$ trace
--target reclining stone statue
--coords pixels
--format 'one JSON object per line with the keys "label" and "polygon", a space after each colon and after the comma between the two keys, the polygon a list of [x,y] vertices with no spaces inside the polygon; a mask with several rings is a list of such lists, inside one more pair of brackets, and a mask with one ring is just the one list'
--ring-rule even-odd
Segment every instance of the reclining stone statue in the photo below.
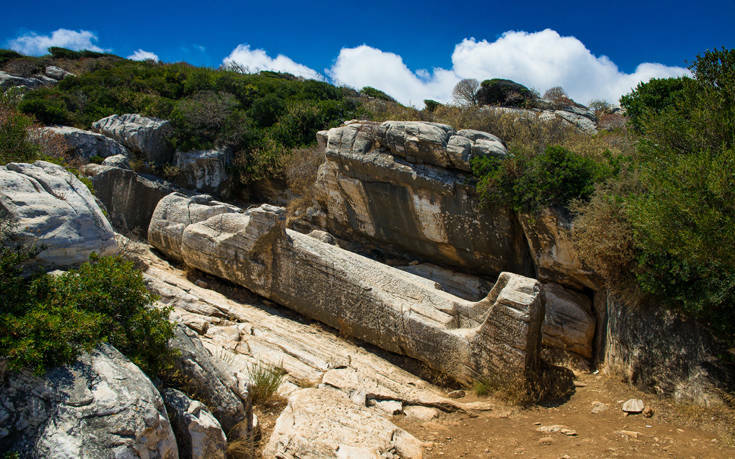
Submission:
{"label": "reclining stone statue", "polygon": [[149,242],[167,255],[183,261],[187,265],[238,284],[264,297],[381,348],[417,359],[460,382],[515,378],[524,382],[536,378],[539,368],[540,331],[544,313],[544,302],[540,283],[533,279],[510,273],[502,273],[488,295],[480,301],[471,302],[437,289],[425,279],[285,228],[285,209],[265,204],[245,211],[201,196],[189,197],[173,192],[160,201],[154,213],[148,232]]}

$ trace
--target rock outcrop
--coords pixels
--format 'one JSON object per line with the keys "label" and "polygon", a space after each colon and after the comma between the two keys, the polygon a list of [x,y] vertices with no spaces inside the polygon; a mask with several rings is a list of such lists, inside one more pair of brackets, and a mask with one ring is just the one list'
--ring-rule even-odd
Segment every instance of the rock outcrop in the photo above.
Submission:
{"label": "rock outcrop", "polygon": [[129,159],[126,155],[119,154],[117,155],[109,156],[102,161],[101,165],[106,166],[116,167],[124,169],[131,169]]}
{"label": "rock outcrop", "polygon": [[50,65],[45,67],[44,72],[46,76],[55,80],[61,80],[71,76],[75,76],[74,74],[63,69],[59,67]]}
{"label": "rock outcrop", "polygon": [[138,235],[145,236],[153,213],[158,203],[162,198],[178,189],[172,184],[156,177],[139,174],[131,170],[101,165],[89,165],[84,168],[84,172],[92,175],[92,181],[97,197],[105,206],[112,224],[118,231]]}
{"label": "rock outcrop", "polygon": [[146,161],[161,164],[169,162],[172,157],[173,151],[167,139],[174,133],[170,121],[147,117],[137,114],[124,114],[122,115],[112,115],[94,122],[91,128],[118,141],[132,151],[141,154]]}
{"label": "rock outcrop", "polygon": [[6,211],[15,223],[17,234],[40,250],[35,260],[50,267],[62,267],[75,265],[87,261],[92,252],[102,255],[110,255],[118,252],[112,227],[96,203],[91,191],[75,176],[61,166],[43,161],[37,161],[33,164],[11,163],[0,167],[0,211]]}
{"label": "rock outcrop", "polygon": [[192,394],[197,394],[197,398],[208,406],[223,428],[228,431],[238,423],[244,421],[250,425],[252,415],[249,396],[246,388],[242,390],[236,395],[233,389],[238,389],[237,383],[231,374],[226,371],[221,367],[221,363],[214,359],[208,350],[204,347],[195,334],[186,327],[181,325],[177,325],[174,336],[169,343],[171,347],[179,350],[180,354],[175,361],[175,365],[185,380],[177,388]]}
{"label": "rock outcrop", "polygon": [[124,146],[115,140],[98,133],[83,130],[67,126],[50,126],[39,129],[38,135],[44,137],[57,136],[63,139],[69,149],[67,153],[72,157],[85,163],[95,156],[105,158],[117,155],[128,156],[128,152]]}
{"label": "rock outcrop", "polygon": [[177,442],[180,459],[224,459],[227,439],[219,423],[206,407],[197,401],[193,401],[182,392],[175,389],[165,389],[162,393],[166,408],[170,418]]}
{"label": "rock outcrop", "polygon": [[56,83],[56,80],[45,76],[24,77],[13,75],[3,71],[0,71],[0,89],[5,89],[13,87],[23,87],[32,89],[51,84]]}
{"label": "rock outcrop", "polygon": [[[540,284],[532,279],[509,273],[501,274],[491,292],[480,302],[470,302],[426,285],[425,280],[291,230],[285,230],[284,209],[266,205],[239,213],[223,213],[184,227],[179,250],[171,250],[167,244],[156,245],[158,238],[153,237],[148,240],[160,250],[181,257],[187,265],[239,284],[258,294],[382,348],[420,360],[460,381],[469,382],[478,377],[495,378],[501,376],[524,380],[537,377],[541,324],[544,308]],[[170,199],[183,210],[189,205],[180,196],[171,195],[158,204],[165,207]],[[175,226],[167,241],[176,241],[179,229]],[[166,228],[166,222],[152,221],[151,228]]]}
{"label": "rock outcrop", "polygon": [[[490,106],[483,107],[483,109],[502,115],[508,115],[521,120],[536,120],[544,122],[561,122],[561,124],[573,127],[586,134],[593,135],[598,132],[595,115],[588,108],[570,105],[560,108],[553,108],[554,104],[550,101],[538,100],[539,108],[526,109],[521,108]],[[543,105],[547,105],[546,109]]]}
{"label": "rock outcrop", "polygon": [[557,284],[548,283],[543,286],[546,303],[546,310],[544,322],[542,329],[543,334],[542,345],[557,348],[577,354],[588,359],[593,359],[593,341],[595,334],[596,323],[592,308],[591,300],[585,295],[565,288]]}
{"label": "rock outcrop", "polygon": [[384,250],[491,276],[505,270],[523,274],[532,274],[533,267],[521,229],[513,213],[500,205],[490,213],[482,209],[469,169],[471,159],[476,156],[504,156],[505,148],[500,140],[490,134],[467,130],[456,132],[447,125],[421,122],[351,122],[344,126],[318,133],[318,140],[325,150],[326,161],[320,166],[314,191],[326,214],[325,229],[336,236],[347,240],[363,240]]}
{"label": "rock outcrop", "polygon": [[545,208],[537,215],[520,214],[519,218],[533,258],[539,280],[546,282],[554,282],[580,290],[587,289],[598,290],[600,284],[598,276],[581,262],[579,256],[571,238],[572,219],[566,210],[556,208]]}
{"label": "rock outcrop", "polygon": [[160,395],[146,375],[113,347],[104,344],[90,353],[84,354],[72,364],[50,370],[43,379],[27,372],[1,374],[2,386],[0,393],[0,450],[17,452],[23,457],[131,457],[173,459],[178,457],[175,439]]}
{"label": "rock outcrop", "polygon": [[177,184],[185,188],[210,193],[219,193],[223,188],[228,179],[227,167],[230,163],[230,154],[226,150],[212,150],[183,152],[176,152],[174,160],[174,165],[179,169],[179,173],[175,180]]}
{"label": "rock outcrop", "polygon": [[388,457],[423,458],[423,443],[404,430],[397,427],[377,411],[361,409],[342,392],[329,388],[310,388],[296,391],[289,397],[288,404],[277,420],[273,433],[263,452],[264,458],[302,458],[306,457],[333,458],[371,458]]}

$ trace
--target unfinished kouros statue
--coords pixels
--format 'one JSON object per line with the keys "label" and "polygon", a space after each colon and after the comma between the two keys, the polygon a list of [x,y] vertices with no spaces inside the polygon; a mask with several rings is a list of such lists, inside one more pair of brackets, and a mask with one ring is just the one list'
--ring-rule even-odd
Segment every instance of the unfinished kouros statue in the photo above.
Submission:
{"label": "unfinished kouros statue", "polygon": [[459,381],[468,382],[477,379],[507,378],[534,379],[537,373],[544,306],[540,283],[533,279],[503,272],[488,295],[479,302],[468,301],[435,288],[424,279],[285,228],[285,210],[279,207],[264,205],[244,211],[199,197],[194,200],[178,193],[172,193],[160,201],[151,221],[148,237],[152,245],[190,266],[239,284],[258,294],[355,337],[390,351],[417,359]]}

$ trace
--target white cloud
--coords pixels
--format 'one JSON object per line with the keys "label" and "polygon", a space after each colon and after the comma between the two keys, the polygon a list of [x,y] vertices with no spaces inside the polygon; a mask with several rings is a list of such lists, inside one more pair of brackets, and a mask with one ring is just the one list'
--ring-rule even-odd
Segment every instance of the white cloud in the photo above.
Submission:
{"label": "white cloud", "polygon": [[147,51],[140,49],[138,49],[131,55],[126,58],[136,61],[142,61],[151,60],[157,62],[159,61],[159,57],[155,53]]}
{"label": "white cloud", "polygon": [[491,78],[507,78],[543,92],[551,87],[562,86],[573,99],[586,104],[595,99],[603,99],[616,104],[620,96],[628,92],[640,82],[655,78],[673,77],[690,74],[687,69],[654,63],[641,63],[632,74],[623,73],[607,56],[594,56],[576,37],[562,37],[555,30],[547,29],[536,33],[509,31],[493,42],[465,39],[454,47],[451,69],[434,68],[431,73],[425,70],[411,71],[404,63],[400,56],[365,45],[342,49],[335,63],[327,72],[335,83],[359,88],[371,86],[384,91],[401,102],[421,107],[425,98],[446,102],[450,101],[453,87],[462,78],[474,78],[480,80]]}
{"label": "white cloud", "polygon": [[75,50],[87,50],[99,52],[110,51],[98,47],[95,43],[98,39],[95,33],[85,30],[81,30],[77,31],[65,29],[57,29],[49,35],[40,35],[34,32],[30,32],[19,36],[13,39],[8,42],[8,47],[13,50],[26,55],[42,55],[47,54],[48,47],[60,47]]}
{"label": "white cloud", "polygon": [[324,80],[323,76],[314,70],[304,65],[298,63],[286,56],[280,54],[275,58],[271,58],[263,49],[251,49],[249,45],[244,44],[240,44],[223,60],[223,64],[227,65],[231,63],[235,63],[244,67],[247,72],[254,73],[265,70],[288,73],[310,79]]}

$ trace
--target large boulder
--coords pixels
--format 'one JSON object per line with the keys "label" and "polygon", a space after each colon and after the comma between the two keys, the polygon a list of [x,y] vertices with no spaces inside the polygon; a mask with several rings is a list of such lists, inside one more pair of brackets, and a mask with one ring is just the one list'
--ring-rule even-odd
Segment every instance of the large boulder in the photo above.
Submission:
{"label": "large boulder", "polygon": [[36,257],[37,261],[48,266],[62,267],[74,265],[87,261],[92,252],[102,255],[112,255],[118,251],[112,227],[96,203],[93,194],[78,178],[61,166],[37,160],[34,164],[12,163],[0,167],[0,212],[7,212],[15,223],[18,235],[35,245],[40,251]]}
{"label": "large boulder", "polygon": [[55,80],[61,80],[71,76],[75,76],[74,74],[56,66],[50,65],[45,67],[44,72],[46,76]]}
{"label": "large boulder", "polygon": [[219,193],[223,188],[228,178],[227,168],[230,162],[230,155],[228,151],[219,149],[210,150],[183,152],[176,152],[174,160],[174,164],[179,170],[178,176],[175,178],[176,183],[185,188],[211,193]]}
{"label": "large boulder", "polygon": [[56,82],[56,80],[45,76],[29,77],[24,77],[13,75],[3,71],[0,71],[0,89],[6,89],[12,87],[23,87],[32,89],[51,84]]}
{"label": "large boulder", "polygon": [[264,458],[369,458],[388,457],[419,458],[423,457],[423,443],[404,430],[396,426],[383,415],[376,411],[369,411],[361,408],[342,392],[331,388],[310,388],[296,391],[289,397],[288,404],[277,420],[272,434],[263,452]]}
{"label": "large boulder", "polygon": [[178,446],[180,459],[224,459],[227,441],[226,436],[219,423],[201,402],[191,400],[182,392],[175,389],[165,389],[162,394],[173,428]]}
{"label": "large boulder", "polygon": [[533,273],[532,263],[522,231],[514,214],[501,204],[491,211],[484,209],[476,193],[473,177],[468,173],[472,157],[480,155],[504,156],[504,148],[498,139],[490,134],[467,130],[455,133],[449,126],[419,122],[351,122],[345,126],[318,133],[319,143],[324,145],[326,161],[320,166],[316,183],[314,187],[316,196],[326,213],[326,229],[339,238],[360,241],[398,255],[407,255],[445,266],[451,266],[485,275],[494,275],[503,270],[524,274]]}
{"label": "large boulder", "polygon": [[180,354],[175,361],[176,368],[182,376],[181,380],[173,381],[178,383],[176,388],[191,394],[197,394],[197,398],[211,409],[212,413],[227,433],[237,424],[244,420],[250,428],[252,415],[249,394],[240,389],[232,374],[221,367],[222,363],[212,357],[210,353],[203,345],[194,332],[190,331],[186,326],[178,324],[175,329],[175,333],[170,342],[171,347],[179,350]]}
{"label": "large boulder", "polygon": [[73,157],[86,163],[94,156],[105,158],[116,155],[128,156],[128,152],[124,146],[115,140],[98,133],[83,130],[67,126],[51,126],[49,127],[43,127],[39,129],[38,135],[46,138],[56,136],[62,138],[68,147],[68,152]]}
{"label": "large boulder", "polygon": [[105,206],[113,226],[119,231],[145,237],[151,217],[160,199],[179,189],[172,184],[156,177],[139,174],[132,170],[100,165],[90,165],[84,169],[86,173],[92,174],[92,181],[97,197]]}
{"label": "large boulder", "polygon": [[173,134],[173,128],[169,121],[144,116],[137,114],[124,114],[122,115],[112,115],[94,122],[92,128],[97,131],[120,142],[129,149],[140,154],[148,161],[160,164],[168,163],[172,159],[173,150],[167,139]]}
{"label": "large boulder", "polygon": [[174,459],[178,457],[176,443],[161,396],[145,374],[113,347],[103,344],[93,351],[79,357],[74,363],[51,370],[42,378],[28,372],[15,373],[0,372],[2,387],[0,391],[0,450],[19,453],[21,457],[62,457],[66,458],[85,457],[90,458],[129,457]]}

